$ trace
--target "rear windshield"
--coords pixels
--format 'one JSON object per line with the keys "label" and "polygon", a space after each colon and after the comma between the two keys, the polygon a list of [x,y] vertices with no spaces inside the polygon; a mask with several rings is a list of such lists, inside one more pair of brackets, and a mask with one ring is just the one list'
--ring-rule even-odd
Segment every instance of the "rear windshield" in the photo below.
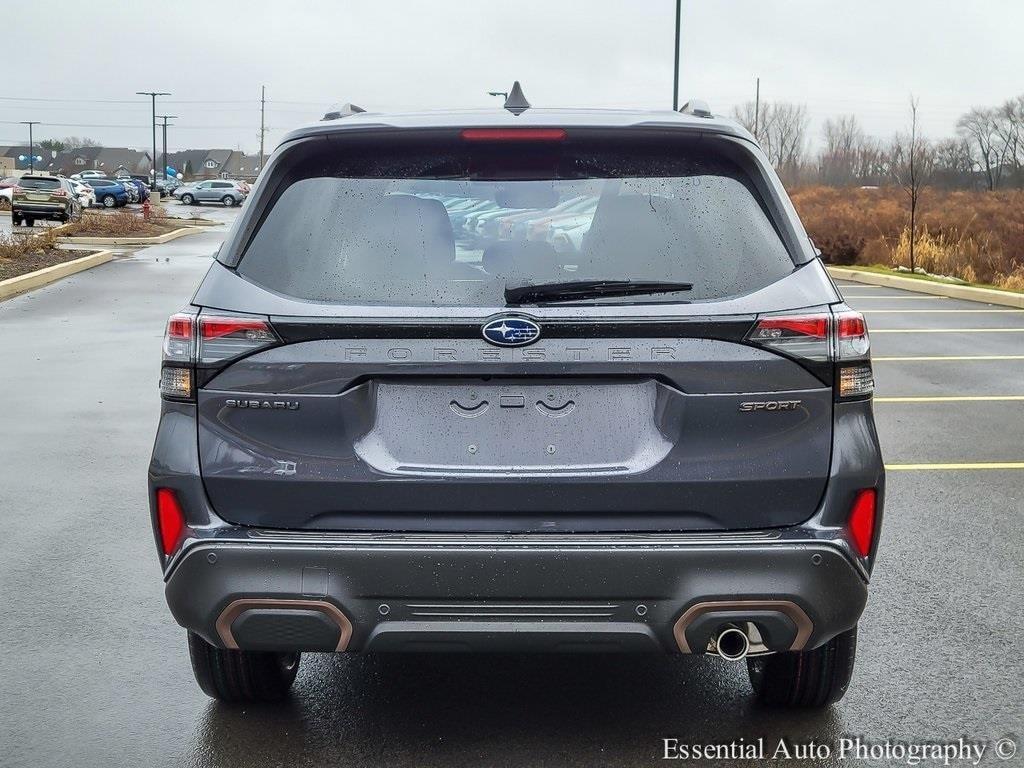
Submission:
{"label": "rear windshield", "polygon": [[19,186],[25,189],[36,190],[54,190],[60,188],[61,185],[59,180],[55,178],[33,178],[23,177],[19,182]]}
{"label": "rear windshield", "polygon": [[693,141],[670,147],[649,142],[628,147],[566,142],[555,146],[438,146],[430,152],[412,145],[389,148],[385,159],[379,148],[305,156],[270,181],[275,192],[237,268],[249,280],[286,296],[315,301],[348,304],[503,306],[505,286],[589,280],[675,281],[693,284],[690,292],[585,300],[619,304],[718,299],[756,291],[790,273],[795,267],[752,180],[732,160]]}

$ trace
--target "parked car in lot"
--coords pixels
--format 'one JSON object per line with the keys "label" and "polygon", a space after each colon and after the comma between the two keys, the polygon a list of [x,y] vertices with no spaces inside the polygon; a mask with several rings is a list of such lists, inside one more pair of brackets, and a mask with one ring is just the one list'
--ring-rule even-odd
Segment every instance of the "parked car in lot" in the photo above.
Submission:
{"label": "parked car in lot", "polygon": [[[777,175],[749,132],[733,121],[683,112],[514,109],[333,118],[289,133],[265,166],[267,189],[243,210],[189,304],[166,325],[160,383],[162,406],[148,477],[151,519],[170,611],[185,629],[195,678],[208,695],[230,701],[281,699],[295,679],[302,652],[457,651],[607,651],[707,654],[746,664],[757,699],[771,705],[821,707],[842,697],[849,682],[881,524],[885,476],[872,413],[873,379],[865,319],[846,304],[816,255]],[[471,190],[487,210],[557,217],[559,201],[587,195],[597,200],[579,252],[560,254],[545,240],[504,240],[475,249],[457,239],[445,201]]]}
{"label": "parked car in lot", "polygon": [[87,170],[72,175],[71,178],[76,179],[106,178],[106,174],[102,171],[96,170]]}
{"label": "parked car in lot", "polygon": [[227,180],[206,180],[198,183],[182,185],[174,190],[173,196],[184,204],[219,202],[228,207],[242,204],[249,193],[243,188],[240,182]]}
{"label": "parked car in lot", "polygon": [[124,186],[129,195],[129,202],[136,203],[144,202],[150,198],[150,191],[148,186],[144,183],[133,177],[118,177],[116,180]]}
{"label": "parked car in lot", "polygon": [[78,180],[68,178],[66,181],[71,187],[78,199],[83,209],[94,207],[97,203],[94,189],[90,185]]}
{"label": "parked car in lot", "polygon": [[5,198],[9,204],[11,202],[13,195],[13,188],[17,185],[18,178],[13,176],[0,179],[0,198]]}
{"label": "parked car in lot", "polygon": [[81,205],[75,192],[68,180],[54,176],[34,175],[25,175],[20,178],[17,185],[13,188],[12,203],[12,224],[34,226],[35,221],[40,219],[67,222],[78,218],[81,213]]}
{"label": "parked car in lot", "polygon": [[123,184],[113,179],[102,177],[88,177],[88,185],[93,188],[98,204],[108,208],[112,208],[127,205],[130,199],[128,192]]}
{"label": "parked car in lot", "polygon": [[175,178],[161,179],[156,180],[156,186],[161,195],[167,196],[172,194],[175,189],[182,185],[181,181]]}

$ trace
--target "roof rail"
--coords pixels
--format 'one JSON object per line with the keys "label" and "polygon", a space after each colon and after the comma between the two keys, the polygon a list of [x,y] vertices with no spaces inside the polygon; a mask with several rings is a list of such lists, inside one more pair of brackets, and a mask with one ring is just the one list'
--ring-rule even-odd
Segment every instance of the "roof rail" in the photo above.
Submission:
{"label": "roof rail", "polygon": [[326,112],[321,120],[326,121],[338,119],[366,112],[365,109],[351,103],[346,103],[338,107],[332,107]]}
{"label": "roof rail", "polygon": [[504,103],[503,108],[511,112],[512,114],[517,116],[531,107],[531,105],[524,96],[521,86],[518,80],[515,82]]}
{"label": "roof rail", "polygon": [[691,99],[686,102],[680,110],[681,113],[703,118],[712,118],[713,115],[706,101],[698,99]]}

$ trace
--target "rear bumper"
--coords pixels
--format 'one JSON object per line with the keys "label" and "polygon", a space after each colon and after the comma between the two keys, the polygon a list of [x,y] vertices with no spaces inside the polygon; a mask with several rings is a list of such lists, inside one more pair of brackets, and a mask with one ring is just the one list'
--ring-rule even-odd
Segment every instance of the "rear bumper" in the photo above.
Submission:
{"label": "rear bumper", "polygon": [[27,216],[31,215],[38,218],[49,217],[60,217],[66,215],[68,211],[68,205],[61,203],[53,203],[35,202],[29,203],[17,202],[12,204],[12,209],[14,213]]}
{"label": "rear bumper", "polygon": [[766,630],[769,650],[813,648],[855,625],[866,603],[866,573],[838,542],[787,539],[781,534],[643,536],[635,538],[508,536],[293,535],[254,532],[231,539],[191,539],[167,569],[166,598],[176,621],[217,646],[257,650],[372,651],[610,651],[704,652],[711,633],[726,622],[750,620]]}

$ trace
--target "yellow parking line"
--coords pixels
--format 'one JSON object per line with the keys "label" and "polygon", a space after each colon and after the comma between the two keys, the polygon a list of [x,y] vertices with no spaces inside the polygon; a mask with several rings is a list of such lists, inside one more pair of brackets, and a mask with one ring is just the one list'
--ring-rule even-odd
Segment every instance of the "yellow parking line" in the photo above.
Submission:
{"label": "yellow parking line", "polygon": [[942,333],[1015,333],[1024,332],[1024,326],[1015,328],[936,328],[914,329],[870,329],[871,335],[884,334],[899,334]]}
{"label": "yellow parking line", "polygon": [[907,464],[885,464],[885,470],[890,471],[933,470],[987,470],[1024,469],[1024,462],[978,462],[974,463],[929,463]]}
{"label": "yellow parking line", "polygon": [[892,309],[862,310],[861,314],[893,314],[897,313],[902,314],[911,313],[920,314],[927,313],[934,314],[971,313],[975,314],[988,313],[1024,313],[1024,309],[960,309],[952,308],[950,309]]}
{"label": "yellow parking line", "polygon": [[942,296],[922,295],[902,296],[880,295],[844,295],[844,299],[871,300],[891,300],[896,301],[919,300],[948,300],[950,297]]}
{"label": "yellow parking line", "polygon": [[1024,360],[1024,355],[977,355],[973,356],[969,355],[959,356],[952,355],[950,356],[872,356],[872,362],[886,361],[893,362],[958,361],[987,361],[1010,360]]}
{"label": "yellow parking line", "polygon": [[875,402],[886,403],[907,403],[940,402],[974,402],[997,401],[1024,401],[1024,395],[1001,395],[997,396],[920,396],[898,397],[874,397]]}

